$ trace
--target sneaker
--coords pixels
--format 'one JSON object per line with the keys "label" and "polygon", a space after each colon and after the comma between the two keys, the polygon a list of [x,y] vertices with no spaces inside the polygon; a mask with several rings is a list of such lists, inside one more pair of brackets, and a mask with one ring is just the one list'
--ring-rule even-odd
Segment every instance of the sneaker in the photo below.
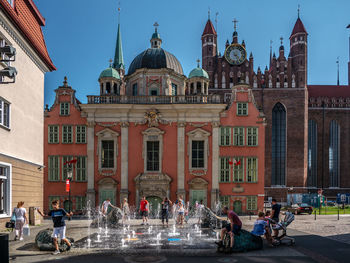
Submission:
{"label": "sneaker", "polygon": [[141,224],[142,225],[144,225],[143,221]]}
{"label": "sneaker", "polygon": [[59,250],[55,250],[52,254],[52,255],[56,255],[60,254],[60,251]]}
{"label": "sneaker", "polygon": [[68,246],[67,244],[67,248],[66,251],[69,251],[71,249],[72,245]]}
{"label": "sneaker", "polygon": [[23,239],[23,237],[19,237],[21,238],[18,240],[22,241]]}

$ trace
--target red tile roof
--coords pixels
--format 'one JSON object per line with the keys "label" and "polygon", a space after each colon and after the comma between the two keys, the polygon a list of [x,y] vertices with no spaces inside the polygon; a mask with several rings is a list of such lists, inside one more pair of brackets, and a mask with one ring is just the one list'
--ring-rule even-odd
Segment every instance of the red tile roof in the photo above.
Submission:
{"label": "red tile roof", "polygon": [[209,18],[206,24],[205,28],[202,35],[203,36],[207,34],[212,34],[216,35],[217,34],[213,25],[210,19]]}
{"label": "red tile roof", "polygon": [[57,70],[53,63],[48,53],[43,34],[41,27],[45,25],[45,19],[41,15],[39,11],[33,1],[34,0],[16,0],[13,8],[6,0],[0,0],[0,7],[8,16],[27,39],[39,56],[48,67],[50,71]]}
{"label": "red tile roof", "polygon": [[316,97],[314,98],[321,97],[326,97],[330,98],[335,97],[341,97],[343,98],[350,97],[350,86],[344,85],[338,85],[340,86],[334,85],[308,85],[307,87],[308,89],[309,97]]}
{"label": "red tile roof", "polygon": [[298,18],[296,22],[292,32],[290,38],[294,35],[298,33],[306,33],[307,35],[307,32],[300,18],[298,16]]}

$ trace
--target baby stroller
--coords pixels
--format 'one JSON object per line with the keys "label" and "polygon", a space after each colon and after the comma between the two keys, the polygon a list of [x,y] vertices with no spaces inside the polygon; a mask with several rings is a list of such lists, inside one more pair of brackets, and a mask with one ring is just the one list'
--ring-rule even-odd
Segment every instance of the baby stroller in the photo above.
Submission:
{"label": "baby stroller", "polygon": [[289,212],[285,212],[285,216],[283,220],[282,220],[278,223],[272,221],[271,223],[273,224],[272,227],[273,230],[282,230],[282,234],[280,236],[273,238],[275,239],[273,243],[273,245],[277,245],[276,246],[283,244],[284,241],[287,245],[288,241],[290,245],[294,245],[295,243],[295,239],[287,235],[287,227],[290,223],[294,221],[294,217],[295,218],[293,214]]}

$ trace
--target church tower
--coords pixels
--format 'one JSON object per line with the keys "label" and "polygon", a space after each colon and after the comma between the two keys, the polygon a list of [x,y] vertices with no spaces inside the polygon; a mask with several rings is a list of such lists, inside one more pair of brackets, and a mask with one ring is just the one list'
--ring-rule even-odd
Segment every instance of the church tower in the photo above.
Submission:
{"label": "church tower", "polygon": [[214,65],[215,58],[218,52],[217,51],[217,34],[215,29],[210,19],[209,17],[205,27],[201,38],[202,42],[202,68],[207,71],[211,80],[213,79]]}
{"label": "church tower", "polygon": [[298,18],[295,24],[292,32],[290,38],[290,54],[292,67],[292,71],[296,76],[296,88],[302,88],[306,87],[307,83],[307,38],[308,34],[298,14]]}

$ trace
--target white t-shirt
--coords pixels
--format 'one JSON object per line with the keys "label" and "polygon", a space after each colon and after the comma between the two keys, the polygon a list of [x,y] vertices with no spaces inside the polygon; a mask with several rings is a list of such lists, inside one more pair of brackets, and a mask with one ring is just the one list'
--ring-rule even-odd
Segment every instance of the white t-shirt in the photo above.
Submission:
{"label": "white t-shirt", "polygon": [[26,209],[22,207],[20,208],[15,208],[14,211],[16,218],[16,220],[22,220],[22,221],[24,220],[24,216],[26,213]]}
{"label": "white t-shirt", "polygon": [[110,201],[104,201],[102,205],[104,209],[103,209],[105,213],[106,213],[109,206],[111,204]]}

